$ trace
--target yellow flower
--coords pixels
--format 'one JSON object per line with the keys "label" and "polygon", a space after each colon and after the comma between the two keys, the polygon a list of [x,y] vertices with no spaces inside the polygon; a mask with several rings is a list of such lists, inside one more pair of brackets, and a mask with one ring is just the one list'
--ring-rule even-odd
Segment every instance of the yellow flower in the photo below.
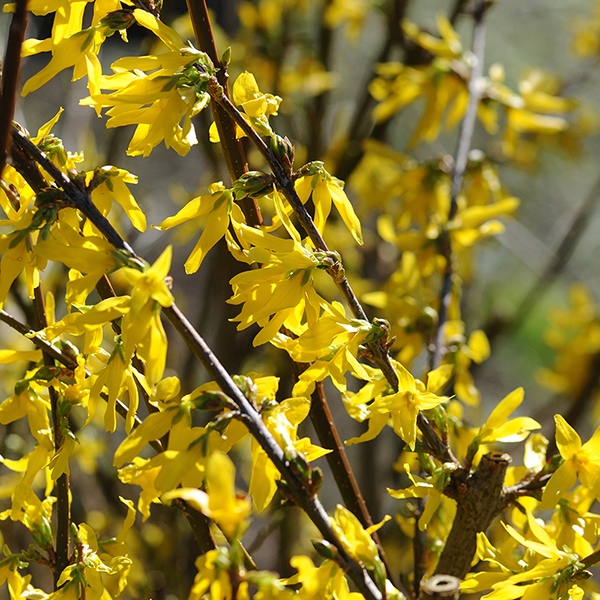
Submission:
{"label": "yellow flower", "polygon": [[312,196],[315,208],[314,221],[318,230],[323,233],[327,219],[331,211],[332,201],[336,207],[343,221],[350,231],[358,244],[363,245],[361,224],[349,199],[343,189],[344,183],[340,180],[330,175],[323,167],[322,163],[316,161],[304,167],[300,172],[307,171],[304,175],[295,181],[295,188],[298,195],[303,204]]}
{"label": "yellow flower", "polygon": [[[442,498],[441,496],[442,492],[435,478],[426,480],[416,475],[410,474],[410,465],[404,463],[403,467],[413,485],[408,488],[399,490],[395,490],[387,488],[388,493],[393,497],[398,499],[415,498],[427,498],[426,504],[418,522],[418,526],[420,531],[426,530],[431,519],[440,505]],[[444,480],[444,476],[440,479]]]}
{"label": "yellow flower", "polygon": [[91,197],[94,204],[103,215],[107,216],[110,212],[113,200],[122,207],[136,229],[142,232],[146,230],[146,218],[143,212],[139,207],[134,197],[125,184],[136,184],[138,180],[136,176],[125,170],[110,166],[104,166],[86,174],[86,184],[91,187]]}
{"label": "yellow flower", "polygon": [[[346,441],[348,445],[367,441],[375,438],[391,418],[393,428],[397,435],[403,439],[413,452],[415,447],[417,434],[416,423],[418,412],[432,408],[446,401],[447,397],[437,395],[431,390],[439,390],[452,373],[450,365],[445,365],[429,373],[427,387],[420,381],[416,379],[398,362],[392,360],[399,380],[399,392],[389,394],[389,386],[383,378],[365,385],[363,390],[354,395],[346,393],[344,400],[350,415],[361,422],[369,418],[369,429],[359,437]],[[376,399],[372,402],[367,404],[372,398]]]}
{"label": "yellow flower", "polygon": [[[265,424],[279,445],[286,451],[295,451],[301,453],[308,462],[312,461],[330,452],[311,443],[309,437],[298,439],[297,432],[299,424],[305,420],[308,415],[310,407],[310,401],[306,398],[290,398],[281,402],[267,413],[262,413]],[[268,505],[277,489],[276,483],[282,476],[255,438],[252,438],[251,452],[252,456],[252,472],[249,490],[256,508],[259,513]]]}
{"label": "yellow flower", "polygon": [[369,376],[362,363],[357,360],[360,345],[376,341],[382,338],[387,333],[387,327],[376,320],[372,323],[359,319],[349,319],[346,315],[343,305],[337,301],[330,304],[322,303],[324,311],[315,324],[310,324],[295,340],[280,332],[270,343],[287,351],[295,362],[314,363],[301,374],[294,388],[294,396],[311,395],[316,381],[321,381],[329,376],[336,387],[342,391],[346,390],[345,372],[349,372],[359,379],[368,380]]}
{"label": "yellow flower", "polygon": [[235,468],[232,461],[226,455],[216,451],[208,459],[206,466],[206,472],[207,492],[197,489],[187,488],[179,488],[162,495],[163,500],[170,500],[176,498],[183,499],[195,508],[213,520],[229,539],[238,537],[242,534],[245,521],[251,512],[251,504],[247,499],[237,497],[235,490]]}
{"label": "yellow flower", "polygon": [[[242,330],[257,322],[263,329],[254,340],[254,345],[266,343],[275,337],[282,325],[299,334],[302,318],[305,314],[309,326],[315,323],[319,315],[319,307],[323,301],[312,286],[313,270],[325,266],[327,257],[318,254],[301,242],[300,236],[289,222],[287,226],[293,235],[292,239],[284,239],[268,233],[264,229],[252,228],[241,223],[237,229],[238,238],[248,249],[243,252],[250,261],[262,263],[262,268],[243,272],[231,279],[234,295],[227,301],[232,304],[243,304],[242,312],[232,320],[239,322],[238,329]],[[274,196],[278,198],[278,194],[274,191]]]}
{"label": "yellow flower", "polygon": [[494,409],[484,424],[479,431],[478,437],[481,443],[504,442],[520,442],[526,438],[531,430],[542,428],[540,424],[534,420],[528,417],[519,417],[511,420],[507,420],[509,415],[521,404],[524,396],[524,392],[523,388],[518,388],[507,395]]}
{"label": "yellow flower", "polygon": [[[137,128],[127,151],[132,156],[148,156],[154,147],[164,140],[167,148],[173,147],[179,154],[185,155],[197,140],[191,119],[207,105],[210,99],[206,91],[206,83],[214,68],[205,54],[184,45],[178,34],[147,12],[137,9],[133,13],[138,23],[151,30],[166,44],[170,51],[160,55],[137,57],[127,57],[117,60],[111,67],[115,74],[99,80],[96,93],[91,90],[90,96],[80,103],[92,106],[99,112],[103,107],[111,107],[106,113],[111,117],[107,123],[107,128],[135,124]],[[101,94],[99,90],[115,90],[108,94]]]}
{"label": "yellow flower", "polygon": [[442,13],[438,13],[436,19],[437,26],[441,36],[441,39],[419,29],[417,25],[407,19],[402,20],[402,27],[406,35],[411,38],[420,46],[424,48],[434,55],[442,58],[451,59],[455,59],[460,57],[463,51],[459,36],[457,35],[448,19]]}
{"label": "yellow flower", "polygon": [[[282,100],[279,96],[274,96],[271,94],[263,94],[259,89],[255,77],[251,73],[244,71],[237,78],[232,87],[232,94],[233,102],[243,110],[246,118],[256,131],[262,136],[272,136],[274,133],[269,123],[269,117],[278,114],[279,106]],[[220,141],[215,122],[210,126],[209,135],[211,142],[216,143]],[[239,126],[236,125],[236,136],[239,138],[246,135]]]}
{"label": "yellow flower", "polygon": [[239,222],[243,221],[238,207],[234,205],[232,192],[224,187],[223,182],[213,183],[209,188],[210,195],[203,195],[195,198],[189,202],[175,215],[164,220],[154,228],[162,231],[170,229],[187,221],[208,216],[203,232],[194,248],[185,263],[185,270],[188,275],[196,272],[209,251],[226,233],[231,219],[235,219]]}
{"label": "yellow flower", "polygon": [[346,24],[345,33],[349,41],[356,41],[360,34],[364,22],[371,7],[370,1],[362,0],[334,0],[327,5],[325,12],[325,24],[332,29],[336,28],[343,24]]}
{"label": "yellow flower", "polygon": [[558,449],[564,461],[547,483],[542,498],[542,507],[547,509],[554,508],[561,496],[573,486],[578,478],[583,486],[592,491],[596,496],[600,496],[600,426],[595,432],[590,440],[582,445],[581,439],[577,433],[565,420],[561,415],[555,415],[556,431],[556,441]]}
{"label": "yellow flower", "polygon": [[390,519],[389,514],[378,524],[372,526],[365,530],[356,516],[342,505],[337,504],[334,516],[331,520],[334,531],[345,549],[351,557],[360,562],[369,570],[374,571],[377,582],[385,582],[385,568],[381,559],[376,545],[371,536],[371,534],[379,529],[386,522]]}

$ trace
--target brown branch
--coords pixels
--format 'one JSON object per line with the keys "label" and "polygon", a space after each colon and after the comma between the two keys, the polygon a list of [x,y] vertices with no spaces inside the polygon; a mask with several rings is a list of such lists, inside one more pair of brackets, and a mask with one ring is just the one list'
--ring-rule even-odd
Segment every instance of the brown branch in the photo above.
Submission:
{"label": "brown branch", "polygon": [[[212,99],[210,105],[219,135],[224,157],[232,182],[236,180],[249,170],[241,141],[236,136],[235,123],[223,108]],[[218,70],[216,76],[226,95],[229,96],[227,83],[228,77],[226,66],[221,64],[217,51],[205,0],[186,0],[196,39],[199,49],[207,54]],[[255,200],[250,198],[244,198],[239,202],[250,226],[261,225],[262,221],[260,210]]]}
{"label": "brown branch", "polygon": [[463,472],[457,477],[453,477],[451,482],[444,491],[445,495],[457,501],[457,511],[453,525],[436,569],[436,574],[451,575],[462,579],[468,571],[476,549],[478,532],[486,531],[494,518],[504,508],[504,500],[502,496],[504,479],[511,457],[506,453],[495,452],[484,455],[474,473],[465,478]]}
{"label": "brown branch", "polygon": [[20,71],[21,59],[21,47],[24,39],[27,23],[27,0],[17,0],[15,12],[11,20],[4,64],[0,63],[0,70],[2,74],[2,87],[0,99],[0,178],[6,163],[12,143],[11,131],[16,101],[16,97]]}
{"label": "brown branch", "polygon": [[463,13],[468,0],[456,0],[449,15],[449,20],[452,25],[455,24],[459,16]]}
{"label": "brown branch", "polygon": [[447,315],[452,296],[452,282],[455,270],[455,258],[452,246],[451,235],[447,225],[454,219],[458,208],[457,199],[462,187],[477,114],[477,108],[481,94],[480,81],[483,73],[486,29],[484,19],[487,10],[491,5],[491,0],[479,0],[474,10],[474,25],[473,48],[474,63],[468,85],[469,98],[466,113],[461,125],[452,178],[450,206],[446,224],[439,237],[440,253],[445,259],[445,266],[441,291],[439,296],[438,319],[431,339],[429,365],[432,370],[440,365],[444,352],[444,326],[447,319]]}
{"label": "brown branch", "polygon": [[[69,559],[70,523],[69,478],[68,473],[63,473],[56,481],[56,524],[56,546],[54,552],[54,563],[53,567],[54,589],[58,589],[58,581],[63,571],[70,563]],[[59,394],[52,384],[48,388],[51,405],[51,415],[53,431],[55,452],[59,451],[63,443],[63,435],[61,429],[61,419],[58,413]],[[41,286],[38,285],[34,290],[34,303],[36,318],[36,327],[41,330],[48,326]],[[50,354],[43,352],[44,365],[55,367],[55,360]]]}
{"label": "brown branch", "polygon": [[581,561],[584,565],[583,569],[588,569],[594,565],[600,562],[600,549],[594,552],[583,559]]}
{"label": "brown branch", "polygon": [[224,393],[234,401],[243,416],[242,420],[250,432],[266,453],[289,486],[297,503],[306,513],[325,539],[336,547],[339,553],[340,560],[357,587],[365,597],[374,600],[382,599],[382,595],[364,569],[348,555],[333,531],[330,520],[317,495],[309,492],[295,474],[281,447],[277,443],[264,424],[260,415],[251,405],[200,335],[191,325],[174,302],[171,306],[163,309],[164,313],[192,351]]}
{"label": "brown branch", "polygon": [[[64,353],[58,348],[41,337],[33,330],[2,309],[0,312],[0,321],[5,323],[13,329],[26,337],[36,346],[69,369],[73,371],[78,367],[76,360],[71,355]],[[117,398],[116,405],[116,411],[121,417],[126,418],[129,409]],[[157,452],[163,450],[160,441],[156,440],[149,443]],[[134,418],[134,428],[141,424],[141,420],[136,415]],[[100,396],[106,401],[108,400],[104,393]],[[90,375],[86,369],[86,376]]]}
{"label": "brown branch", "polygon": [[[337,549],[339,561],[357,587],[368,600],[381,600],[383,595],[362,565],[350,557],[333,530],[330,519],[315,492],[309,489],[307,483],[303,481],[292,463],[266,427],[261,417],[235,383],[203,339],[177,307],[174,302],[170,307],[164,308],[163,312],[189,347],[224,393],[236,404],[240,418],[264,450],[289,486],[297,504],[304,510],[319,530],[322,536]],[[43,167],[65,193],[70,204],[82,212],[116,248],[127,252],[132,260],[143,262],[135,253],[131,247],[102,215],[93,204],[89,193],[73,183],[29,140],[15,128],[14,137],[20,148]]]}

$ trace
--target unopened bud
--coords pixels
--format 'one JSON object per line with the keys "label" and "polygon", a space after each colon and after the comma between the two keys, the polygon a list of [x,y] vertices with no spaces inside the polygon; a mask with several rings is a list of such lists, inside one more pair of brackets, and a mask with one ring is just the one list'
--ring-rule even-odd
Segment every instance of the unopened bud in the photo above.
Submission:
{"label": "unopened bud", "polygon": [[110,12],[100,21],[100,25],[105,27],[113,31],[121,31],[127,29],[136,22],[132,10],[128,9],[123,9]]}
{"label": "unopened bud", "polygon": [[273,177],[265,173],[258,171],[251,171],[244,174],[233,184],[233,190],[237,198],[250,197],[260,198],[272,190],[274,183]]}
{"label": "unopened bud", "polygon": [[321,556],[326,559],[333,560],[337,560],[339,557],[339,551],[334,545],[329,542],[325,540],[312,540],[312,544],[316,552]]}
{"label": "unopened bud", "polygon": [[276,134],[270,137],[270,148],[273,153],[278,159],[280,163],[288,175],[291,176],[294,157],[294,148],[291,142],[287,137],[282,137]]}

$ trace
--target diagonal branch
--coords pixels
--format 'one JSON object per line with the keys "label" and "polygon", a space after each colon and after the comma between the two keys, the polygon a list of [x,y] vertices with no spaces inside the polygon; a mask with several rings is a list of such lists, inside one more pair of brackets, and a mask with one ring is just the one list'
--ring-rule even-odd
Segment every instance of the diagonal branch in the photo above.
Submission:
{"label": "diagonal branch", "polygon": [[[322,251],[329,250],[324,240],[316,227],[312,218],[300,200],[295,190],[294,183],[288,176],[280,162],[263,140],[231,102],[223,93],[217,81],[213,78],[209,87],[209,93],[224,107],[255,145],[267,161],[272,170],[280,189],[292,207],[298,219],[316,248]],[[448,448],[439,437],[425,416],[420,411],[417,423],[425,438],[430,449],[441,462],[457,462]],[[380,343],[376,342],[368,345],[375,361],[394,390],[398,391],[398,378],[387,351]],[[330,273],[355,318],[368,320],[363,308],[345,276],[341,277],[334,273]]]}
{"label": "diagonal branch", "polygon": [[18,87],[21,61],[21,47],[24,39],[27,22],[27,0],[17,0],[16,9],[11,21],[6,53],[3,66],[0,62],[2,77],[2,86],[0,98],[0,177],[10,153],[12,141],[11,130],[16,101],[17,85]]}
{"label": "diagonal branch", "polygon": [[469,98],[466,113],[461,126],[453,171],[450,204],[446,225],[440,234],[439,241],[442,256],[446,259],[441,291],[439,299],[438,320],[430,342],[430,350],[429,367],[433,370],[440,365],[444,352],[444,328],[452,295],[452,285],[455,269],[455,258],[452,246],[451,236],[448,225],[455,218],[458,208],[457,199],[462,187],[477,114],[477,108],[481,94],[480,80],[483,73],[486,29],[484,19],[487,10],[491,5],[491,0],[479,0],[474,10],[474,27],[473,46],[474,64],[471,74],[468,88]]}
{"label": "diagonal branch", "polygon": [[[57,506],[56,513],[56,543],[53,568],[54,589],[58,589],[58,582],[64,570],[69,564],[70,517],[69,484],[69,473],[63,473],[56,481],[56,502]],[[54,386],[50,385],[48,389],[50,398],[52,423],[55,453],[59,451],[63,443],[63,434],[61,428],[61,418],[59,414],[59,394]],[[39,284],[34,290],[34,303],[36,319],[36,326],[39,330],[48,326],[41,286]],[[55,366],[55,358],[43,351],[43,359],[46,366]]]}

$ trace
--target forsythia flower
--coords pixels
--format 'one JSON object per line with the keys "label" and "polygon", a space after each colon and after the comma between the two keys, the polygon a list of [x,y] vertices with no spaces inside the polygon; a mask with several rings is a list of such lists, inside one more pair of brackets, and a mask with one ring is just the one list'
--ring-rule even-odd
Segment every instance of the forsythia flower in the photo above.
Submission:
{"label": "forsythia flower", "polygon": [[323,313],[314,325],[310,325],[295,340],[279,332],[271,342],[275,346],[285,349],[295,362],[313,362],[301,375],[294,388],[294,396],[309,395],[314,390],[315,382],[323,380],[329,376],[336,387],[342,391],[346,391],[346,382],[345,373],[349,371],[358,378],[368,380],[369,376],[363,365],[357,359],[360,345],[377,341],[385,334],[386,328],[376,321],[372,323],[359,319],[347,319],[343,306],[337,301],[330,304],[322,303]]}
{"label": "forsythia flower", "polygon": [[210,195],[202,195],[191,200],[175,215],[164,220],[154,228],[162,231],[170,229],[187,221],[208,216],[203,232],[184,265],[187,274],[191,274],[196,272],[210,249],[226,234],[230,221],[235,219],[238,224],[244,221],[241,211],[238,206],[234,204],[232,191],[224,187],[223,182],[218,182],[209,186]]}
{"label": "forsythia flower", "polygon": [[152,31],[163,41],[170,51],[165,54],[132,58],[128,57],[117,60],[112,66],[115,75],[101,78],[97,87],[101,89],[116,90],[107,95],[92,92],[81,104],[94,106],[98,112],[104,107],[111,107],[107,113],[110,117],[106,127],[114,127],[136,124],[137,128],[127,151],[132,156],[140,155],[147,156],[163,139],[167,148],[173,147],[180,155],[185,155],[197,140],[191,119],[205,107],[210,99],[206,91],[206,83],[214,68],[205,54],[184,45],[178,34],[147,12],[136,8],[134,15],[137,21]]}
{"label": "forsythia flower", "polygon": [[[408,144],[409,148],[414,147],[421,140],[432,142],[438,137],[444,117],[448,129],[454,127],[464,116],[468,103],[468,82],[472,62],[471,53],[464,51],[458,37],[446,17],[439,15],[437,21],[441,39],[420,30],[417,25],[406,20],[402,24],[405,34],[434,56],[430,63],[415,67],[397,63],[385,63],[376,67],[377,76],[369,86],[370,93],[379,103],[374,110],[375,121],[383,121],[392,117],[397,111],[423,97],[426,101],[425,110]],[[513,92],[503,84],[504,72],[500,65],[492,65],[488,77],[482,78],[481,84],[482,90],[477,110],[479,119],[491,134],[498,130],[498,108],[502,108],[507,116],[503,139],[503,150],[509,157],[516,154],[522,133],[555,134],[569,127],[566,119],[555,114],[570,112],[575,106],[574,101],[558,97],[558,86],[546,90],[548,78],[539,77],[540,72],[519,83],[519,94]]]}
{"label": "forsythia flower", "polygon": [[[236,80],[232,87],[232,102],[243,110],[245,117],[261,136],[270,136],[274,134],[269,123],[269,117],[278,114],[279,106],[282,100],[279,96],[274,96],[270,94],[263,94],[259,89],[255,77],[245,70]],[[211,142],[218,143],[220,139],[215,122],[210,126],[209,135]],[[246,135],[238,125],[236,125],[236,137],[240,138]]]}
{"label": "forsythia flower", "polygon": [[368,383],[356,394],[344,393],[344,402],[351,417],[361,422],[369,418],[369,429],[359,437],[346,441],[348,445],[367,441],[376,438],[391,418],[393,428],[397,435],[403,439],[413,452],[416,444],[416,419],[419,411],[435,407],[449,399],[432,392],[441,388],[450,377],[451,369],[450,365],[444,365],[428,374],[427,388],[421,381],[416,379],[398,362],[392,360],[399,380],[399,391],[391,394],[386,379],[381,378]]}
{"label": "forsythia flower", "polygon": [[507,421],[509,415],[521,404],[524,397],[524,392],[523,388],[518,388],[510,393],[495,407],[483,426],[480,429],[477,437],[480,443],[505,442],[519,442],[526,438],[531,430],[542,428],[541,425],[530,417],[518,417]]}
{"label": "forsythia flower", "polygon": [[[22,94],[24,96],[40,87],[49,81],[62,70],[74,66],[73,81],[80,79],[87,74],[91,93],[97,89],[101,74],[101,66],[97,56],[104,41],[116,31],[123,31],[134,22],[131,11],[121,11],[122,5],[120,1],[96,2],[92,27],[82,30],[84,12],[89,0],[73,0],[57,4],[38,0],[32,0],[27,7],[29,11],[40,15],[55,12],[51,37],[44,40],[30,39],[24,41],[22,48],[22,56],[26,57],[43,52],[52,52],[52,59],[44,68],[25,83]],[[110,18],[108,14],[117,10],[120,18]],[[98,5],[106,9],[102,14],[97,10]]]}
{"label": "forsythia flower", "polygon": [[348,554],[360,562],[369,570],[374,571],[377,582],[384,582],[386,573],[384,565],[381,559],[376,545],[371,536],[371,534],[379,529],[391,517],[387,516],[379,523],[370,527],[365,530],[356,516],[343,506],[338,504],[336,508],[334,516],[331,520],[333,528]]}
{"label": "forsythia flower", "polygon": [[600,496],[600,426],[595,432],[591,439],[582,445],[579,435],[564,419],[561,415],[555,415],[556,431],[556,443],[559,451],[564,460],[562,464],[552,476],[546,485],[542,498],[542,507],[548,509],[553,508],[557,503],[560,497],[574,485],[578,477],[582,485],[592,491],[596,496]]}
{"label": "forsythia flower", "polygon": [[122,330],[125,358],[131,357],[136,346],[138,354],[146,363],[146,379],[151,387],[162,378],[166,362],[167,340],[160,318],[160,307],[170,307],[174,300],[172,295],[165,282],[170,268],[172,253],[172,249],[170,245],[161,255],[154,264],[146,269],[143,273],[128,266],[121,269],[133,287],[131,294],[130,309],[124,317],[122,324]]}
{"label": "forsythia flower", "polygon": [[309,326],[317,321],[322,300],[312,285],[313,269],[324,267],[326,257],[318,254],[301,242],[300,236],[289,222],[292,239],[284,239],[268,233],[262,229],[254,228],[241,224],[238,229],[238,236],[243,244],[253,246],[244,252],[250,260],[264,265],[259,269],[247,271],[235,276],[231,281],[234,295],[227,301],[232,304],[243,304],[242,312],[233,320],[239,322],[238,329],[242,330],[257,322],[263,329],[254,340],[254,346],[270,341],[284,325],[298,334],[302,316],[306,315]]}
{"label": "forsythia flower", "polygon": [[230,539],[242,535],[245,521],[251,512],[251,504],[247,499],[236,496],[235,487],[235,468],[232,461],[226,455],[216,451],[207,459],[206,470],[207,493],[199,489],[185,488],[179,488],[167,493],[162,496],[163,500],[170,500],[176,498],[182,498],[192,506],[213,520]]}
{"label": "forsythia flower", "polygon": [[[263,416],[265,424],[275,439],[284,450],[292,449],[303,454],[307,461],[313,461],[331,451],[312,444],[309,437],[297,439],[297,427],[307,418],[310,407],[310,401],[305,397],[300,398],[290,398],[281,402]],[[253,436],[251,448],[252,458],[252,472],[249,490],[256,508],[259,513],[268,505],[277,489],[276,481],[282,476]]]}
{"label": "forsythia flower", "polygon": [[318,230],[323,233],[327,219],[331,210],[332,202],[336,207],[343,221],[350,231],[358,244],[363,245],[361,225],[352,205],[343,188],[344,182],[330,175],[323,167],[322,163],[315,161],[304,167],[307,173],[295,180],[295,188],[301,201],[304,205],[312,193],[312,199],[315,207],[314,222]]}
{"label": "forsythia flower", "polygon": [[558,586],[558,597],[562,597],[561,592],[566,592],[566,586],[569,581],[569,571],[578,558],[570,552],[558,549],[552,537],[531,513],[527,511],[528,538],[526,538],[509,525],[503,524],[509,535],[526,549],[528,560],[515,561],[491,545],[483,533],[478,534],[477,554],[480,559],[488,561],[495,566],[500,568],[500,571],[469,574],[461,586],[462,591],[469,593],[492,588],[492,592],[482,597],[486,600],[534,600],[551,597],[551,592]]}
{"label": "forsythia flower", "polygon": [[[410,466],[405,463],[404,470],[411,481],[413,485],[407,489],[395,490],[387,488],[388,493],[393,497],[398,499],[415,498],[427,498],[425,506],[418,522],[418,526],[420,531],[426,530],[431,519],[440,505],[442,498],[442,491],[436,479],[426,480],[416,475],[410,474]],[[443,482],[446,479],[441,478]]]}

